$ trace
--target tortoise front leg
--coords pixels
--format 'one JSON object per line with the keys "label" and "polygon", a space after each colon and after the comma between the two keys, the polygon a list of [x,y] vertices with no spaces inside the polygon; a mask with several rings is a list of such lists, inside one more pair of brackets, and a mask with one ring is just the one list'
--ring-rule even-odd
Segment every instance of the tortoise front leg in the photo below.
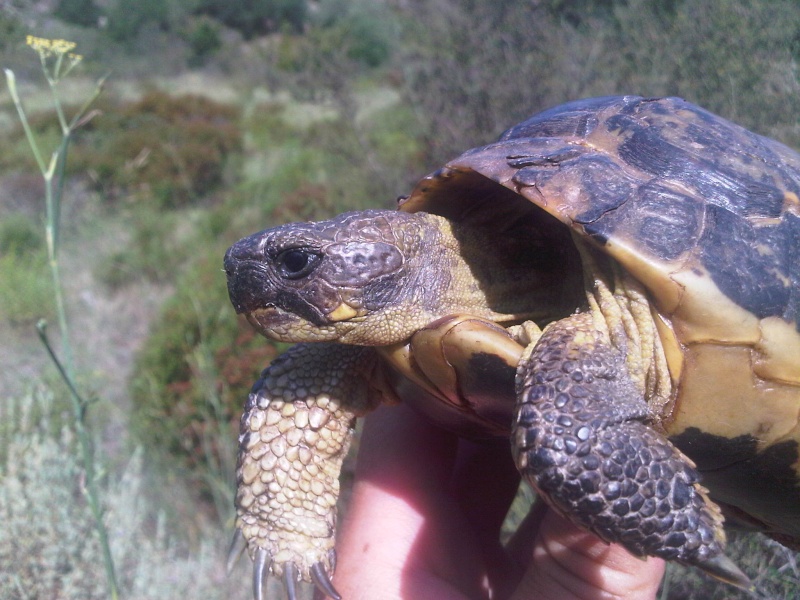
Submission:
{"label": "tortoise front leg", "polygon": [[515,459],[519,468],[543,498],[560,513],[608,542],[620,543],[635,556],[651,555],[694,565],[716,577],[743,588],[751,588],[750,580],[723,554],[725,539],[720,510],[708,497],[691,462],[660,433],[647,425],[649,413],[647,404],[628,373],[625,360],[594,328],[591,314],[578,314],[548,326],[539,340],[524,353],[517,375],[518,400],[513,437]]}
{"label": "tortoise front leg", "polygon": [[372,349],[334,344],[301,344],[292,348],[270,365],[253,387],[241,420],[237,472],[237,531],[229,560],[230,567],[245,546],[254,562],[253,586],[255,599],[263,600],[265,578],[270,571],[277,576],[283,576],[289,598],[295,599],[294,585],[297,580],[312,581],[329,597],[340,598],[329,581],[335,567],[334,541],[340,467],[349,447],[356,418],[371,409],[380,399],[380,391],[374,389],[377,359]]}

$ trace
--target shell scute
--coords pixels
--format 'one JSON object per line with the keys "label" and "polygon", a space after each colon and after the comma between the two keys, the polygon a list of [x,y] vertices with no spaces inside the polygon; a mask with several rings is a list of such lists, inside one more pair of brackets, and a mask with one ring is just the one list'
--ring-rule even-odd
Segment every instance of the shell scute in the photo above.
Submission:
{"label": "shell scute", "polygon": [[[701,235],[704,219],[704,208],[702,203],[697,199],[657,183],[647,183],[636,188],[630,195],[636,197],[636,201],[621,205],[617,210],[606,213],[593,222],[585,226],[585,230],[591,235],[601,235],[607,238],[623,238],[631,244],[641,243],[651,256],[662,261],[673,262],[694,249]],[[583,214],[575,220],[581,222]]]}
{"label": "shell scute", "polygon": [[[800,505],[800,489],[796,484],[797,475],[794,466],[798,460],[798,443],[793,440],[784,440],[765,449],[761,449],[757,438],[752,435],[729,437],[711,434],[696,427],[692,427],[671,439],[679,448],[693,448],[698,468],[704,473],[703,482],[715,490],[715,499],[728,504],[743,503],[759,506],[771,533],[787,530],[800,531],[800,520],[795,507]],[[774,494],[764,495],[762,490],[773,490]]]}
{"label": "shell scute", "polygon": [[588,157],[576,165],[576,183],[583,189],[586,196],[586,208],[574,217],[574,222],[582,224],[593,223],[610,212],[618,209],[635,196],[638,186],[638,181],[632,177],[612,159],[601,155]]}
{"label": "shell scute", "polygon": [[[578,233],[592,239],[646,286],[664,317],[670,321],[682,343],[744,344],[754,355],[747,369],[758,363],[759,372],[782,381],[800,381],[800,367],[786,377],[787,364],[800,364],[800,357],[789,357],[764,338],[762,320],[779,318],[786,330],[779,338],[793,343],[800,329],[800,155],[781,144],[749,131],[678,98],[651,99],[630,97],[586,99],[547,110],[508,130],[497,143],[470,151],[449,163],[451,179],[431,182],[438,208],[453,204],[471,205],[483,196],[505,201],[509,199],[476,184],[478,174],[497,182],[559,219]],[[427,195],[415,191],[408,204],[408,210],[429,209]],[[757,358],[759,343],[770,347],[769,359]],[[495,204],[480,200],[482,207],[492,206],[493,214],[501,214]]]}
{"label": "shell scute", "polygon": [[557,167],[586,153],[585,149],[577,146],[571,146],[567,145],[551,150],[547,150],[536,153],[530,153],[519,156],[511,156],[507,157],[507,162],[512,168],[521,169],[528,167]]}

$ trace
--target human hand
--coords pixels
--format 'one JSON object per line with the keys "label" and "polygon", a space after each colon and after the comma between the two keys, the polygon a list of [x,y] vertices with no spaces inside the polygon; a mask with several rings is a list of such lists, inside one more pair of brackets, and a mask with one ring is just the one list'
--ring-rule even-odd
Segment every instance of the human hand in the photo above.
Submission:
{"label": "human hand", "polygon": [[642,561],[616,545],[610,545],[577,528],[541,504],[532,511],[506,549],[498,541],[500,528],[519,481],[507,442],[469,443],[441,430],[405,406],[380,408],[367,419],[361,441],[354,488],[337,544],[338,562],[333,584],[346,600],[462,600],[471,599],[550,600],[626,598],[633,600],[654,598],[664,570],[663,561],[652,558]]}

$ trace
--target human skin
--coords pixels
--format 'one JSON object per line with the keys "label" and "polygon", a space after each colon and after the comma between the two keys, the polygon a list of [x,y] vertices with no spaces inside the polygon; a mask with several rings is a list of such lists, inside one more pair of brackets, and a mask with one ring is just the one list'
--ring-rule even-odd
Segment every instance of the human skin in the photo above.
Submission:
{"label": "human skin", "polygon": [[577,528],[542,505],[536,506],[506,550],[497,542],[501,524],[517,487],[518,477],[511,458],[508,442],[470,443],[446,433],[403,405],[396,407],[381,407],[367,418],[361,439],[355,484],[337,543],[338,563],[333,582],[342,597],[351,600],[381,599],[448,600],[484,599],[537,600],[587,600],[621,598],[641,600],[654,598],[664,571],[664,562],[658,559],[639,560],[617,545],[610,545]]}

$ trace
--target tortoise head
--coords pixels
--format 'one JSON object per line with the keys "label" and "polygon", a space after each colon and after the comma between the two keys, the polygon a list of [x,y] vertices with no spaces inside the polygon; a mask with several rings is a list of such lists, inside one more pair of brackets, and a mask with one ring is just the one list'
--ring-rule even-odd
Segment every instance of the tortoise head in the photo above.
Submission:
{"label": "tortoise head", "polygon": [[439,218],[428,215],[376,210],[346,213],[327,221],[289,224],[266,230],[240,240],[229,249],[224,260],[230,298],[237,312],[245,315],[254,327],[269,338],[281,341],[335,341],[368,345],[381,345],[401,341],[432,319],[430,305],[439,301],[438,291],[449,283],[449,272],[432,268],[430,256],[440,239]]}

